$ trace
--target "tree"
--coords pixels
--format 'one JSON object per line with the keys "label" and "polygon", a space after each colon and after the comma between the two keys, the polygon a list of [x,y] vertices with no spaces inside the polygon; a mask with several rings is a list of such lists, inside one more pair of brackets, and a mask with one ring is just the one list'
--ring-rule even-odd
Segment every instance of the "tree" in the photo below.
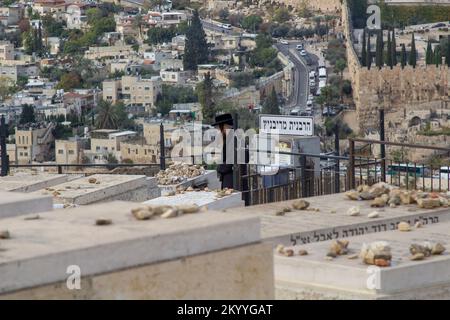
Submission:
{"label": "tree", "polygon": [[388,35],[387,52],[387,64],[392,70],[393,65],[392,56],[392,47],[391,34],[389,29],[388,31]]}
{"label": "tree", "polygon": [[283,7],[281,7],[275,10],[273,20],[279,23],[283,23],[290,20],[290,14],[287,8]]}
{"label": "tree", "polygon": [[367,51],[366,34],[366,29],[364,29],[363,34],[362,46],[361,61],[363,67],[367,66]]}
{"label": "tree", "polygon": [[210,122],[215,118],[216,110],[213,98],[213,84],[212,79],[209,72],[205,74],[204,80],[197,89],[198,99],[201,105],[203,118],[206,122]]}
{"label": "tree", "polygon": [[392,61],[393,66],[396,66],[398,62],[397,57],[397,47],[395,35],[395,31],[393,29],[392,34],[392,40],[391,49]]}
{"label": "tree", "polygon": [[380,30],[377,36],[376,49],[376,66],[380,69],[384,66],[383,51],[383,30]]}
{"label": "tree", "polygon": [[415,69],[417,62],[417,54],[415,42],[415,36],[413,32],[412,34],[411,49],[409,57],[409,65],[413,66]]}
{"label": "tree", "polygon": [[430,39],[428,39],[428,43],[426,51],[426,63],[427,65],[431,65],[433,62],[433,54],[432,45]]}
{"label": "tree", "polygon": [[208,45],[206,40],[206,36],[197,10],[195,10],[191,22],[186,34],[185,49],[183,57],[183,65],[185,70],[197,70],[197,65],[208,62],[209,50]]}
{"label": "tree", "polygon": [[33,106],[25,104],[25,105],[22,106],[22,111],[19,122],[21,124],[33,123],[36,121],[35,116],[35,111]]}
{"label": "tree", "polygon": [[250,15],[243,18],[243,19],[241,24],[243,29],[256,33],[259,29],[260,25],[263,23],[263,19],[260,16],[256,15]]}
{"label": "tree", "polygon": [[230,13],[229,12],[228,8],[224,8],[219,11],[218,15],[221,21],[227,21],[228,18]]}
{"label": "tree", "polygon": [[437,67],[442,64],[442,60],[441,47],[439,44],[438,46],[436,46],[434,53],[434,60],[433,58],[434,63],[436,66]]}
{"label": "tree", "polygon": [[446,58],[446,62],[449,67],[450,67],[450,34],[447,38],[447,43]]}
{"label": "tree", "polygon": [[0,76],[0,101],[3,101],[11,95],[14,91],[14,81],[11,79],[5,76]]}
{"label": "tree", "polygon": [[133,23],[133,27],[139,30],[138,35],[139,38],[142,39],[142,30],[143,18],[141,14],[139,12],[134,18]]}
{"label": "tree", "polygon": [[117,129],[119,126],[119,116],[117,113],[117,109],[111,102],[102,100],[98,105],[95,111],[96,115],[95,122],[95,127],[98,129]]}
{"label": "tree", "polygon": [[68,91],[71,89],[75,88],[79,88],[81,85],[81,77],[77,72],[71,71],[71,72],[63,74],[60,81],[57,86],[58,89],[65,89],[63,90]]}
{"label": "tree", "polygon": [[405,44],[402,44],[401,57],[401,65],[402,69],[406,66],[407,60],[407,56]]}
{"label": "tree", "polygon": [[278,101],[278,97],[275,89],[273,86],[271,93],[265,100],[262,109],[262,113],[266,114],[270,114],[279,115],[280,113],[280,109]]}
{"label": "tree", "polygon": [[331,102],[332,96],[332,90],[331,86],[325,86],[325,87],[321,89],[321,93],[315,100],[321,107],[321,112],[323,115],[324,106],[329,104]]}
{"label": "tree", "polygon": [[347,66],[347,64],[345,60],[344,59],[340,59],[336,62],[335,67],[335,72],[338,72],[340,76],[340,83],[339,89],[341,100],[342,102],[343,98],[342,90],[343,82],[343,72]]}
{"label": "tree", "polygon": [[366,61],[366,65],[368,68],[370,70],[372,63],[371,43],[371,41],[370,32],[367,41],[366,58],[365,56]]}

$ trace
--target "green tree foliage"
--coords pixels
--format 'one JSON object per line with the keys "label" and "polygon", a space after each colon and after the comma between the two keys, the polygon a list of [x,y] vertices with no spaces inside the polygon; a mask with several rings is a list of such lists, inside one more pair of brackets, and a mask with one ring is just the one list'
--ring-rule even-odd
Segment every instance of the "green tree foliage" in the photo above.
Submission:
{"label": "green tree foliage", "polygon": [[273,42],[271,36],[267,34],[259,34],[256,38],[256,48],[250,53],[248,57],[248,61],[251,66],[255,68],[260,68],[255,74],[256,77],[265,76],[269,76],[274,73],[282,69],[280,62],[277,57],[278,53],[276,49],[271,46]]}
{"label": "green tree foliage", "polygon": [[270,94],[265,100],[263,104],[262,111],[262,113],[266,114],[270,114],[279,115],[280,113],[280,107],[278,101],[278,97],[275,88],[272,88],[272,90]]}
{"label": "green tree foliage", "polygon": [[391,51],[392,53],[392,47],[391,34],[389,30],[388,31],[388,35],[387,52],[387,64],[392,70],[393,65],[392,56]]}
{"label": "green tree foliage", "polygon": [[362,46],[361,61],[363,67],[367,66],[367,44],[366,33],[366,29],[364,29],[363,34]]}
{"label": "green tree foliage", "polygon": [[167,28],[159,27],[153,27],[155,28],[150,28],[147,33],[148,38],[147,42],[152,45],[165,43],[170,42],[173,37],[177,34],[177,29],[174,27]]}
{"label": "green tree foliage", "polygon": [[406,48],[405,44],[402,44],[401,57],[401,67],[404,68],[406,66],[407,62],[407,55]]}
{"label": "green tree foliage", "polygon": [[450,68],[450,34],[447,38],[446,44],[445,49],[446,47],[446,54],[445,54],[447,66],[449,66]]}
{"label": "green tree foliage", "polygon": [[14,81],[11,79],[4,76],[0,76],[0,101],[2,102],[12,94],[15,92],[15,88]]}
{"label": "green tree foliage", "polygon": [[384,65],[384,61],[383,42],[383,30],[380,30],[380,31],[377,36],[376,49],[376,65],[380,70]]}
{"label": "green tree foliage", "polygon": [[183,64],[185,70],[197,70],[197,65],[208,62],[209,50],[208,45],[206,39],[206,35],[199,17],[198,11],[194,11],[194,13],[191,22],[186,34],[185,51],[183,57]]}
{"label": "green tree foliage", "polygon": [[258,15],[250,15],[243,18],[243,19],[241,24],[244,29],[251,32],[256,33],[259,29],[260,25],[263,23],[263,19]]}
{"label": "green tree foliage", "polygon": [[63,74],[60,81],[57,86],[57,89],[65,89],[63,90],[68,91],[71,89],[76,88],[80,88],[81,86],[81,77],[77,72],[71,71],[71,72]]}
{"label": "green tree foliage", "polygon": [[390,54],[391,54],[392,65],[395,66],[396,66],[398,62],[397,57],[397,45],[395,36],[395,32],[393,30],[392,32],[392,43],[391,50]]}
{"label": "green tree foliage", "polygon": [[162,114],[163,116],[168,114],[172,108],[173,104],[182,103],[188,103],[197,102],[198,100],[197,96],[192,88],[188,87],[179,86],[163,85],[161,93],[157,98],[156,107],[156,112]]}
{"label": "green tree foliage", "polygon": [[438,66],[442,64],[442,57],[441,46],[439,45],[437,46],[436,47],[434,53],[434,57],[433,61],[436,66]]}
{"label": "green tree foliage", "polygon": [[124,110],[123,104],[114,105],[110,102],[102,100],[98,105],[95,110],[96,116],[95,121],[95,125],[96,129],[118,129],[120,125],[121,117],[123,121],[123,108]]}
{"label": "green tree foliage", "polygon": [[22,114],[21,112],[19,123],[21,124],[34,123],[36,120],[34,107],[30,105],[24,104],[26,105],[22,105]]}
{"label": "green tree foliage", "polygon": [[417,54],[415,42],[415,37],[414,33],[412,33],[411,48],[411,49],[409,57],[409,65],[413,66],[415,69],[417,62]]}
{"label": "green tree foliage", "polygon": [[426,52],[426,63],[427,65],[431,65],[433,62],[433,58],[434,58],[433,54],[432,45],[430,39],[428,41]]}
{"label": "green tree foliage", "polygon": [[239,89],[240,88],[248,86],[254,85],[255,81],[255,77],[253,73],[251,72],[233,72],[231,75],[231,86]]}
{"label": "green tree foliage", "polygon": [[366,58],[365,56],[366,62],[366,66],[368,67],[369,71],[372,65],[372,61],[371,44],[371,40],[370,33],[367,40],[367,41]]}
{"label": "green tree foliage", "polygon": [[280,7],[276,9],[274,13],[273,20],[279,23],[283,23],[290,20],[291,17],[289,11],[286,7]]}
{"label": "green tree foliage", "polygon": [[42,19],[42,23],[45,31],[46,36],[51,37],[60,37],[64,34],[64,30],[65,24],[62,22],[58,21],[54,19],[51,13],[47,13]]}
{"label": "green tree foliage", "polygon": [[213,89],[213,84],[212,79],[209,72],[205,76],[204,81],[198,85],[196,89],[198,97],[198,101],[200,102],[202,108],[202,112],[203,118],[206,123],[211,123],[215,116],[217,110],[215,105]]}

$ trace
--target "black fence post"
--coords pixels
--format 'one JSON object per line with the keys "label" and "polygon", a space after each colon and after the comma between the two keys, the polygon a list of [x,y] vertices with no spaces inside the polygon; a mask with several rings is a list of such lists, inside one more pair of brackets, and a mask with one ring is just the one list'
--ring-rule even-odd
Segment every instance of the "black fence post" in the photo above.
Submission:
{"label": "black fence post", "polygon": [[[237,162],[237,158],[238,150],[236,132],[238,128],[238,116],[236,112],[233,116],[233,136],[234,134],[233,141],[234,150],[233,159],[234,159],[233,164],[233,189],[242,191],[241,190],[243,189],[241,185],[240,172],[240,166]],[[225,140],[224,143],[226,143]]]}
{"label": "black fence post", "polygon": [[355,188],[355,142],[353,139],[349,139],[349,164],[347,172],[348,176],[349,186],[350,190]]}
{"label": "black fence post", "polygon": [[7,176],[9,171],[9,158],[7,154],[6,143],[6,139],[8,135],[8,126],[5,122],[5,118],[3,114],[0,120],[0,147],[1,151],[0,155],[1,159],[1,165],[0,176]]}
{"label": "black fence post", "polygon": [[166,169],[165,158],[165,147],[164,130],[164,126],[162,122],[161,121],[160,128],[160,168],[161,170],[165,170]]}
{"label": "black fence post", "polygon": [[306,184],[306,156],[302,155],[300,157],[300,163],[301,169],[300,167],[301,173],[301,192],[302,198],[306,198],[308,196],[308,192]]}
{"label": "black fence post", "polygon": [[[385,144],[383,143],[381,145],[380,143],[381,161],[381,178],[382,182],[386,182],[386,161],[385,156],[386,158]],[[380,109],[379,112],[379,116],[380,136],[380,140],[383,142],[385,141],[385,118],[384,109]],[[376,169],[375,172],[376,174]]]}
{"label": "black fence post", "polygon": [[[340,164],[339,159],[336,159],[334,178],[335,176],[335,193],[340,193],[340,171],[339,173],[340,168]],[[339,135],[340,127],[337,123],[335,126],[335,155],[339,157],[340,155],[340,146]]]}

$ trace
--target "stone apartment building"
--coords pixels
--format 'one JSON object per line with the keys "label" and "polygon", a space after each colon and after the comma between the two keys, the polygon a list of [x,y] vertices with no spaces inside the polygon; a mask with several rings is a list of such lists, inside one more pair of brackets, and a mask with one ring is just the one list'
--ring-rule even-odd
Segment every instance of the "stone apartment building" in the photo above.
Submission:
{"label": "stone apartment building", "polygon": [[13,60],[14,60],[14,45],[12,44],[8,41],[0,41],[0,61]]}
{"label": "stone apartment building", "polygon": [[109,155],[114,155],[115,158],[119,160],[121,159],[121,143],[135,136],[137,132],[131,131],[124,131],[105,129],[101,129],[99,130],[95,130],[91,132],[90,146],[90,150],[85,150],[84,154],[88,158],[91,163],[105,163]]}
{"label": "stone apartment building", "polygon": [[32,7],[34,12],[36,12],[40,14],[40,16],[44,16],[48,13],[52,13],[53,17],[60,21],[61,21],[65,20],[66,4],[65,0],[35,0],[33,3]]}
{"label": "stone apartment building", "polygon": [[57,164],[81,164],[83,161],[84,152],[82,140],[78,139],[71,140],[55,140],[55,159]]}
{"label": "stone apartment building", "polygon": [[158,95],[162,89],[162,82],[160,77],[153,77],[148,79],[135,76],[124,76],[119,80],[105,80],[103,83],[103,100],[109,101],[115,103],[120,100],[123,100],[124,104],[128,106],[141,106],[145,108],[145,112],[150,112],[152,108],[154,108]]}
{"label": "stone apartment building", "polygon": [[21,7],[16,5],[11,5],[7,7],[0,7],[0,24],[3,24],[4,26],[17,25],[20,20],[23,14],[23,11]]}
{"label": "stone apartment building", "polygon": [[134,54],[134,50],[133,50],[131,45],[113,45],[115,46],[95,47],[91,47],[86,51],[84,55],[86,59],[95,60],[103,59],[104,60],[109,60],[122,59],[129,58],[131,54]]}
{"label": "stone apartment building", "polygon": [[18,164],[30,164],[33,162],[51,161],[53,157],[52,147],[55,139],[52,132],[55,126],[52,122],[49,124],[34,124],[31,126],[23,127],[21,128],[17,127],[15,133],[16,157]]}

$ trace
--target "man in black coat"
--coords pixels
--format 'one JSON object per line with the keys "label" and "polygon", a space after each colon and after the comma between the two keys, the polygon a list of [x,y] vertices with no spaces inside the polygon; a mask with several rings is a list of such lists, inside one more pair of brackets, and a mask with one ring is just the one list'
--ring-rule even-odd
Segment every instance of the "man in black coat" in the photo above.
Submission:
{"label": "man in black coat", "polygon": [[[222,134],[223,140],[222,163],[217,166],[217,170],[220,180],[222,184],[222,189],[227,188],[234,188],[233,179],[233,164],[227,164],[227,140],[226,138],[227,134],[226,130],[229,130],[233,129],[233,118],[231,114],[224,114],[215,117],[215,122],[213,126],[220,130]],[[229,139],[228,143],[233,143],[235,139]],[[228,161],[229,162],[233,162],[234,158]],[[235,155],[230,155],[231,158]],[[232,147],[231,150],[235,150]]]}

